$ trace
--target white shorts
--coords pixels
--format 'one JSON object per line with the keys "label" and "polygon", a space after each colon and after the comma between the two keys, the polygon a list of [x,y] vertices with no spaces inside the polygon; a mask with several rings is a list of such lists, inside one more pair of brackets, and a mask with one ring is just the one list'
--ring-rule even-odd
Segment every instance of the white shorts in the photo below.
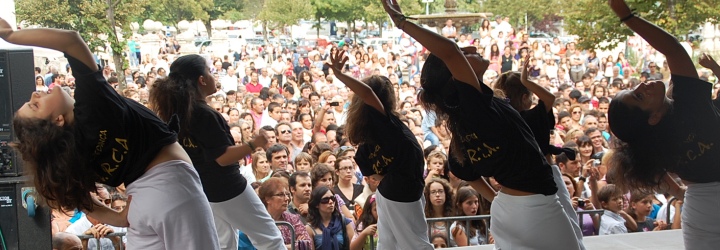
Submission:
{"label": "white shorts", "polygon": [[400,202],[392,201],[382,196],[379,190],[376,193],[378,219],[377,228],[379,234],[379,238],[377,246],[378,250],[388,249],[411,250],[434,249],[433,245],[429,243],[428,228],[424,212],[424,203],[425,199],[422,195],[419,200],[414,202]]}
{"label": "white shorts", "polygon": [[720,212],[718,209],[720,206],[720,182],[715,182],[711,183],[705,183],[689,184],[685,196],[684,203],[682,209],[682,228],[685,248],[689,250],[710,249],[717,249],[720,244]]}
{"label": "white shorts", "polygon": [[490,230],[495,240],[495,248],[501,250],[549,249],[579,250],[578,241],[569,218],[564,211],[556,195],[547,196],[540,194],[525,196],[514,196],[499,192],[491,206],[491,225]]}
{"label": "white shorts", "polygon": [[221,249],[226,250],[238,250],[238,229],[246,234],[255,248],[266,250],[286,249],[281,233],[258,196],[254,191],[248,182],[246,189],[239,195],[229,200],[222,202],[210,203],[213,213],[218,234]]}
{"label": "white shorts", "polygon": [[129,206],[128,219],[130,226],[127,232],[127,249],[157,250],[166,249],[219,249],[217,235],[209,203],[202,189],[199,177],[193,166],[184,161],[175,160],[161,163],[147,171],[138,179],[127,187],[127,194],[132,196],[132,200]]}
{"label": "white shorts", "polygon": [[562,178],[562,173],[557,165],[552,165],[553,177],[555,182],[558,189],[557,193],[558,199],[563,208],[563,210],[567,216],[570,221],[576,237],[577,238],[577,242],[581,250],[585,250],[583,242],[583,236],[582,231],[579,225],[579,218],[576,211],[573,209],[571,201],[571,196],[568,191]]}

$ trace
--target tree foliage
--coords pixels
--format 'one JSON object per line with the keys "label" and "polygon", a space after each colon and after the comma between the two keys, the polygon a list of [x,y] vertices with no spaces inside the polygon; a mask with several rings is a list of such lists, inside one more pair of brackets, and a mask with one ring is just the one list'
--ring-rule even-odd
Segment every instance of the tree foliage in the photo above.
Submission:
{"label": "tree foliage", "polygon": [[[60,0],[16,0],[16,12],[18,19],[27,24],[53,28],[67,29],[78,31],[85,41],[89,43],[91,50],[98,47],[105,48],[106,44],[110,45],[120,80],[124,82],[123,71],[126,62],[122,56],[126,45],[119,37],[124,33],[128,35],[130,30],[129,23],[136,17],[137,13],[143,13],[149,2],[145,0]],[[98,34],[106,34],[109,38],[105,41],[99,38]],[[114,27],[111,22],[115,23]]]}
{"label": "tree foliage", "polygon": [[[566,29],[568,33],[579,36],[581,39],[578,45],[582,48],[592,48],[607,49],[615,47],[619,42],[623,42],[628,35],[632,35],[632,31],[620,23],[618,18],[607,5],[607,0],[577,0],[575,4],[569,5],[564,13]],[[677,36],[685,35],[692,32],[707,21],[717,24],[720,13],[720,7],[715,0],[670,0],[658,1],[628,0],[628,5],[636,10],[638,15]]]}
{"label": "tree foliage", "polygon": [[262,21],[266,21],[274,24],[280,27],[290,26],[296,24],[301,19],[310,18],[313,13],[313,6],[307,0],[265,0],[265,4],[262,10],[259,14],[257,18]]}

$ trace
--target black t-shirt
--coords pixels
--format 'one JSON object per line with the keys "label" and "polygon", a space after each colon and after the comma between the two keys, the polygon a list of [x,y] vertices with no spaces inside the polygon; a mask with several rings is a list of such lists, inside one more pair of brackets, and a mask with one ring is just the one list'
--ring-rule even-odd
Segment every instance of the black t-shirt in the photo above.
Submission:
{"label": "black t-shirt", "polygon": [[142,175],[149,164],[163,147],[177,141],[177,136],[151,111],[139,103],[121,96],[108,84],[99,68],[92,69],[71,56],[66,55],[76,80],[74,112],[75,134],[81,152],[90,152],[91,166],[99,178],[98,182],[113,186],[117,186],[123,183],[128,186]]}
{"label": "black t-shirt", "polygon": [[512,56],[505,56],[503,53],[502,57],[501,66],[501,71],[502,73],[507,72],[512,70]]}
{"label": "black t-shirt", "polygon": [[546,107],[543,101],[539,101],[537,105],[531,109],[519,112],[523,119],[529,127],[535,138],[535,139],[539,146],[543,155],[551,154],[550,147],[553,147],[550,144],[550,129],[555,125],[553,113],[546,110]]}
{"label": "black t-shirt", "polygon": [[367,129],[372,132],[373,141],[359,145],[355,160],[364,176],[370,176],[374,174],[379,174],[384,176],[378,187],[378,191],[386,198],[398,202],[415,202],[421,198],[424,186],[423,174],[424,168],[424,161],[422,149],[414,135],[404,123],[390,111],[386,111],[387,117],[373,108],[365,106],[372,111],[369,119],[374,120]]}
{"label": "black t-shirt", "polygon": [[206,104],[195,104],[192,112],[189,131],[189,135],[180,137],[179,139],[183,147],[191,158],[193,163],[200,177],[204,191],[210,202],[222,202],[233,198],[240,194],[246,189],[247,181],[240,173],[239,166],[237,162],[227,166],[221,166],[217,163],[216,159],[225,153],[227,148],[234,145],[234,140],[231,135],[229,126],[222,116],[216,111]]}
{"label": "black t-shirt", "polygon": [[221,65],[222,69],[223,69],[227,71],[227,69],[231,66],[233,65],[229,62],[222,62],[222,67]]}
{"label": "black t-shirt", "polygon": [[446,107],[451,110],[451,114],[458,123],[453,125],[453,140],[461,140],[464,158],[463,163],[458,162],[456,158],[452,156],[455,148],[450,149],[449,169],[460,179],[470,181],[476,180],[482,176],[493,177],[503,186],[522,191],[547,195],[555,194],[557,190],[550,167],[540,149],[530,129],[517,111],[505,100],[493,97],[493,91],[485,85],[481,84],[483,94],[471,86],[456,80],[447,84],[452,84],[456,91],[448,100],[458,100],[446,102]]}
{"label": "black t-shirt", "polygon": [[361,194],[362,194],[364,187],[363,185],[356,184],[352,184],[353,186],[353,190],[352,197],[346,197],[344,194],[340,189],[338,185],[337,185],[333,188],[333,192],[337,194],[342,198],[344,202],[346,207],[350,210],[354,210],[355,208],[355,198],[356,198]]}
{"label": "black t-shirt", "polygon": [[670,118],[674,123],[678,137],[677,166],[672,166],[670,170],[676,173],[684,180],[699,183],[704,183],[720,181],[720,152],[718,148],[720,144],[720,113],[711,100],[712,84],[698,79],[680,76],[672,74],[672,79],[674,83],[673,95],[674,103],[674,109]]}

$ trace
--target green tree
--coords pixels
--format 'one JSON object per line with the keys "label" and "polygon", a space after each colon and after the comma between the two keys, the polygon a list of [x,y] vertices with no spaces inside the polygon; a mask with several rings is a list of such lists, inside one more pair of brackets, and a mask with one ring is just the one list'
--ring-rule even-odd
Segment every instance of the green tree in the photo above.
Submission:
{"label": "green tree", "polygon": [[272,28],[278,28],[284,31],[286,27],[296,24],[298,20],[311,17],[313,13],[313,6],[307,0],[265,0],[265,5],[260,13],[259,13],[257,18],[263,22],[263,34],[266,40],[267,38],[266,29],[268,25],[272,25]]}
{"label": "green tree", "polygon": [[161,22],[164,24],[174,25],[183,20],[193,21],[194,20],[207,20],[209,17],[209,13],[214,5],[213,0],[148,0],[147,11],[143,12],[139,12],[138,20],[139,24],[148,19]]}
{"label": "green tree", "polygon": [[[122,88],[125,83],[124,71],[126,64],[123,55],[126,45],[119,37],[123,34],[129,34],[129,21],[134,18],[135,13],[142,13],[148,3],[144,0],[96,0],[92,1],[74,0],[61,1],[53,0],[17,0],[16,5],[16,13],[19,19],[33,25],[39,25],[44,27],[66,29],[78,31],[83,38],[88,42],[91,48],[104,47],[109,44],[113,54],[113,58]],[[108,37],[107,41],[99,38],[98,34],[106,34]]]}
{"label": "green tree", "polygon": [[[566,28],[569,34],[580,36],[579,47],[605,49],[613,48],[619,43],[625,41],[626,37],[633,34],[626,26],[621,25],[618,18],[607,5],[607,0],[579,0],[570,6],[564,13]],[[628,0],[628,5],[636,9],[638,15],[677,36],[685,35],[695,30],[701,25],[708,21],[717,25],[720,14],[720,7],[715,0],[697,0],[687,1],[677,0],[655,1]]]}

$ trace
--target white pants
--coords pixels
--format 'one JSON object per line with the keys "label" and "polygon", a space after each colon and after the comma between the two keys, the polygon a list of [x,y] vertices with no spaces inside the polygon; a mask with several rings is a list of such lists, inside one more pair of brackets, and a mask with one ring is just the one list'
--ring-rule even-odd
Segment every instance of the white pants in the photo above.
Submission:
{"label": "white pants", "polygon": [[157,250],[164,249],[219,249],[217,235],[209,203],[202,189],[198,174],[190,164],[184,161],[175,160],[162,163],[150,169],[134,182],[127,187],[127,194],[132,196],[132,201],[129,205],[128,218],[129,224],[127,240],[127,249]]}
{"label": "white pants", "polygon": [[689,184],[685,196],[684,204],[682,208],[682,228],[685,248],[689,250],[710,249],[717,249],[720,244],[720,209],[720,182],[715,182],[711,183],[707,183]]}
{"label": "white pants", "polygon": [[238,229],[246,234],[255,248],[266,250],[287,249],[284,244],[283,239],[280,232],[256,193],[248,183],[244,192],[237,196],[227,201],[215,203],[210,203],[218,234],[221,249],[226,250],[238,250]]}
{"label": "white pants", "polygon": [[540,194],[525,196],[514,196],[499,192],[491,206],[491,225],[490,230],[495,240],[495,248],[502,250],[549,249],[579,250],[578,241],[569,219],[558,200],[557,195],[547,196]]}
{"label": "white pants", "polygon": [[386,199],[378,190],[376,193],[378,220],[377,227],[379,234],[379,238],[377,246],[378,250],[388,249],[411,250],[434,249],[430,242],[427,234],[428,228],[424,213],[424,202],[425,200],[423,196],[417,201],[413,202],[397,202]]}
{"label": "white pants", "polygon": [[579,225],[579,221],[578,216],[575,210],[573,209],[571,201],[571,196],[568,191],[562,178],[562,173],[557,165],[552,165],[553,177],[555,182],[558,189],[557,194],[559,201],[562,206],[565,213],[570,221],[576,237],[577,238],[577,242],[581,250],[585,250],[583,242],[583,236],[582,231]]}

